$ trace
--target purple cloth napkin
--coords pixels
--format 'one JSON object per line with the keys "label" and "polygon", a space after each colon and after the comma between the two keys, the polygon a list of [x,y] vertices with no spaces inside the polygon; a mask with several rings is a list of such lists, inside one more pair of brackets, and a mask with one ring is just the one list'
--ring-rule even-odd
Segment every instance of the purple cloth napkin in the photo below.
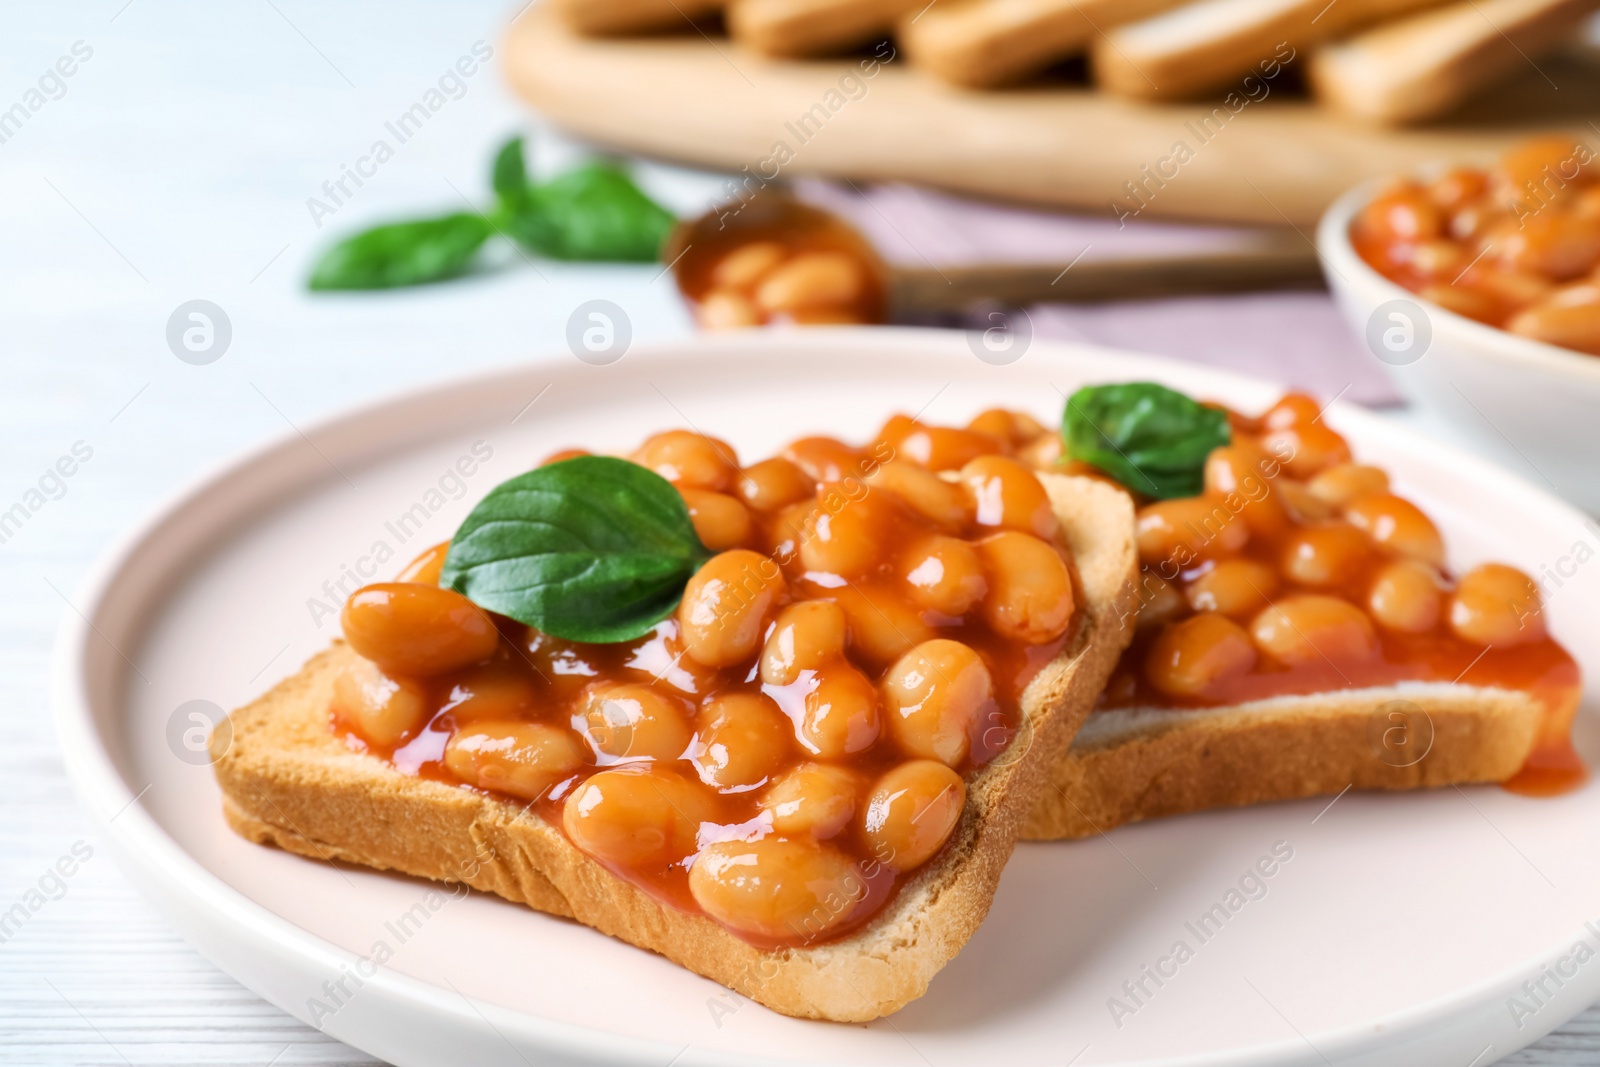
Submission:
{"label": "purple cloth napkin", "polygon": [[[1115,346],[1239,371],[1302,389],[1324,399],[1337,397],[1371,406],[1400,404],[1400,398],[1380,365],[1348,327],[1327,292],[1266,292],[1260,293],[1089,304],[1051,304],[1030,308],[1035,336]],[[907,266],[965,266],[983,263],[1067,263],[1231,251],[1250,240],[1250,228],[1131,219],[1124,226],[1109,216],[1074,215],[978,201],[904,184],[865,185],[806,179],[796,182],[797,195],[846,219],[870,240],[887,262]]]}

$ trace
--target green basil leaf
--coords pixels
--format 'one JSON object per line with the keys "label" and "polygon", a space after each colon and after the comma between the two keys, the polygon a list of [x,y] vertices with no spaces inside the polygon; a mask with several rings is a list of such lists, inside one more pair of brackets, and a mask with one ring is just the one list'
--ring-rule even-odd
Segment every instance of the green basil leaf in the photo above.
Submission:
{"label": "green basil leaf", "polygon": [[521,136],[510,139],[498,152],[492,165],[491,182],[493,190],[503,206],[518,204],[527,193],[528,181],[524,156],[524,140]]}
{"label": "green basil leaf", "polygon": [[698,540],[682,496],[671,484],[653,472],[620,458],[585,456],[558,462],[512,478],[493,489],[472,511],[453,537],[439,583],[464,594],[483,608],[514,618],[556,637],[585,642],[613,643],[639,638],[675,610],[688,580],[711,554]]}
{"label": "green basil leaf", "polygon": [[383,225],[352,236],[326,250],[316,264],[308,285],[313,290],[368,290],[421,284],[452,278],[464,272],[493,230],[488,220],[477,214],[460,213],[432,219]]}
{"label": "green basil leaf", "polygon": [[1202,489],[1204,460],[1213,449],[1229,443],[1231,434],[1226,412],[1199,404],[1186,395],[1154,383],[1136,382],[1079,388],[1069,399],[1063,417],[1063,436],[1068,456],[1094,465],[1136,493],[1161,499],[1199,495]]}
{"label": "green basil leaf", "polygon": [[569,171],[543,184],[529,187],[525,200],[513,207],[505,221],[505,230],[531,252],[557,259],[595,261],[654,262],[675,221],[673,215],[647,197],[625,172],[608,163],[590,163]]}

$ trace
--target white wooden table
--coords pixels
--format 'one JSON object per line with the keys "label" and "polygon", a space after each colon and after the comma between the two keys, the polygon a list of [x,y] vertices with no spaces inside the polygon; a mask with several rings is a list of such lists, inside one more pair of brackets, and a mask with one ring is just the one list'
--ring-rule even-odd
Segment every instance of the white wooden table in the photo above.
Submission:
{"label": "white wooden table", "polygon": [[[459,372],[562,350],[567,318],[580,302],[604,297],[628,309],[638,342],[686,333],[685,315],[655,269],[515,265],[490,277],[408,294],[310,299],[300,286],[313,252],[333,230],[433,203],[446,211],[483,194],[485,153],[527,118],[503,90],[491,60],[317,230],[305,203],[368,151],[388,120],[413,105],[479,40],[493,47],[508,10],[496,1],[323,6],[292,0],[178,6],[163,0],[98,0],[94,2],[9,4],[0,20],[0,112],[27,96],[62,57],[79,56],[69,77],[45,80],[36,109],[0,145],[0,511],[19,501],[76,442],[93,454],[68,481],[45,481],[45,501],[0,550],[0,913],[19,900],[74,846],[94,851],[62,889],[46,881],[47,902],[0,941],[0,1061],[21,1064],[348,1064],[373,1062],[261,1001],[189,949],[135,893],[86,826],[65,779],[47,706],[46,669],[55,624],[90,562],[168,493],[239,449],[363,398]],[[233,327],[229,351],[206,367],[178,361],[165,343],[166,321],[178,304],[201,297],[222,306]],[[1592,1012],[1507,1063],[1554,1065],[1600,1062],[1600,1012]],[[702,194],[692,180],[657,174],[657,190],[687,208]]]}

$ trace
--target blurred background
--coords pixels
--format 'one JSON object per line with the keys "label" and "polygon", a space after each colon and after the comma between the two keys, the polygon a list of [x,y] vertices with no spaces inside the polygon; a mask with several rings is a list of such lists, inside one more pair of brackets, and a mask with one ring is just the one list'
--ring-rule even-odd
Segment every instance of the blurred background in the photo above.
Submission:
{"label": "blurred background", "polygon": [[[715,0],[311,4],[266,0],[211,5],[109,0],[6,5],[0,64],[0,511],[23,502],[25,519],[0,528],[4,724],[0,752],[0,903],[12,900],[84,836],[48,723],[45,673],[53,627],[92,560],[173,491],[242,449],[360,401],[469,371],[537,359],[611,360],[632,346],[723,328],[793,329],[857,320],[967,329],[978,346],[1074,339],[1229,367],[1377,408],[1502,460],[1593,509],[1600,492],[1543,450],[1589,464],[1586,420],[1495,409],[1496,395],[1594,397],[1593,314],[1561,335],[1514,316],[1584,281],[1600,256],[1527,283],[1520,264],[1487,257],[1455,204],[1419,235],[1402,209],[1359,259],[1418,296],[1395,312],[1381,281],[1328,276],[1316,248],[1324,211],[1361,183],[1448,164],[1486,167],[1532,137],[1556,140],[1516,192],[1537,211],[1562,191],[1541,177],[1581,145],[1600,145],[1600,84],[1589,1],[1216,4],[1210,21],[1173,22],[1176,1],[744,3],[724,17]],[[368,1061],[258,1000],[178,941],[88,839],[92,857],[51,905],[0,944],[0,1048],[16,1063],[355,1063]],[[1517,1057],[1523,1063],[1600,1062],[1600,1024],[1592,1014]],[[1429,335],[1419,350],[1383,340],[1394,313]],[[1492,338],[1439,307],[1521,335],[1503,357]],[[1408,367],[1453,367],[1457,405],[1438,380],[1404,377]],[[82,462],[64,479],[49,472],[67,454]],[[1482,298],[1458,306],[1444,282]]]}

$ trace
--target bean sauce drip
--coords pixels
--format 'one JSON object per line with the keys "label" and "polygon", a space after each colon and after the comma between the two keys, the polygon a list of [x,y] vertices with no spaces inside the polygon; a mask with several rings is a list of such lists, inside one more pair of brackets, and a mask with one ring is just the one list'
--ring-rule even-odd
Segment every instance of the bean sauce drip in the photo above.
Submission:
{"label": "bean sauce drip", "polygon": [[353,747],[390,760],[398,770],[507,797],[559,829],[586,855],[670,906],[706,915],[743,939],[765,947],[808,945],[844,936],[876,915],[901,884],[958,838],[970,782],[1017,733],[1024,688],[1071,640],[1080,618],[1075,571],[1047,496],[1022,446],[1050,436],[1033,419],[995,410],[963,429],[932,427],[898,415],[864,448],[820,436],[796,441],[777,457],[742,467],[727,443],[682,430],[655,435],[630,456],[680,489],[701,542],[715,553],[692,577],[677,612],[639,640],[607,646],[563,641],[482,609],[436,583],[448,545],[431,548],[393,582],[367,586],[352,596],[343,615],[346,639],[360,656],[335,682],[333,724]]}

